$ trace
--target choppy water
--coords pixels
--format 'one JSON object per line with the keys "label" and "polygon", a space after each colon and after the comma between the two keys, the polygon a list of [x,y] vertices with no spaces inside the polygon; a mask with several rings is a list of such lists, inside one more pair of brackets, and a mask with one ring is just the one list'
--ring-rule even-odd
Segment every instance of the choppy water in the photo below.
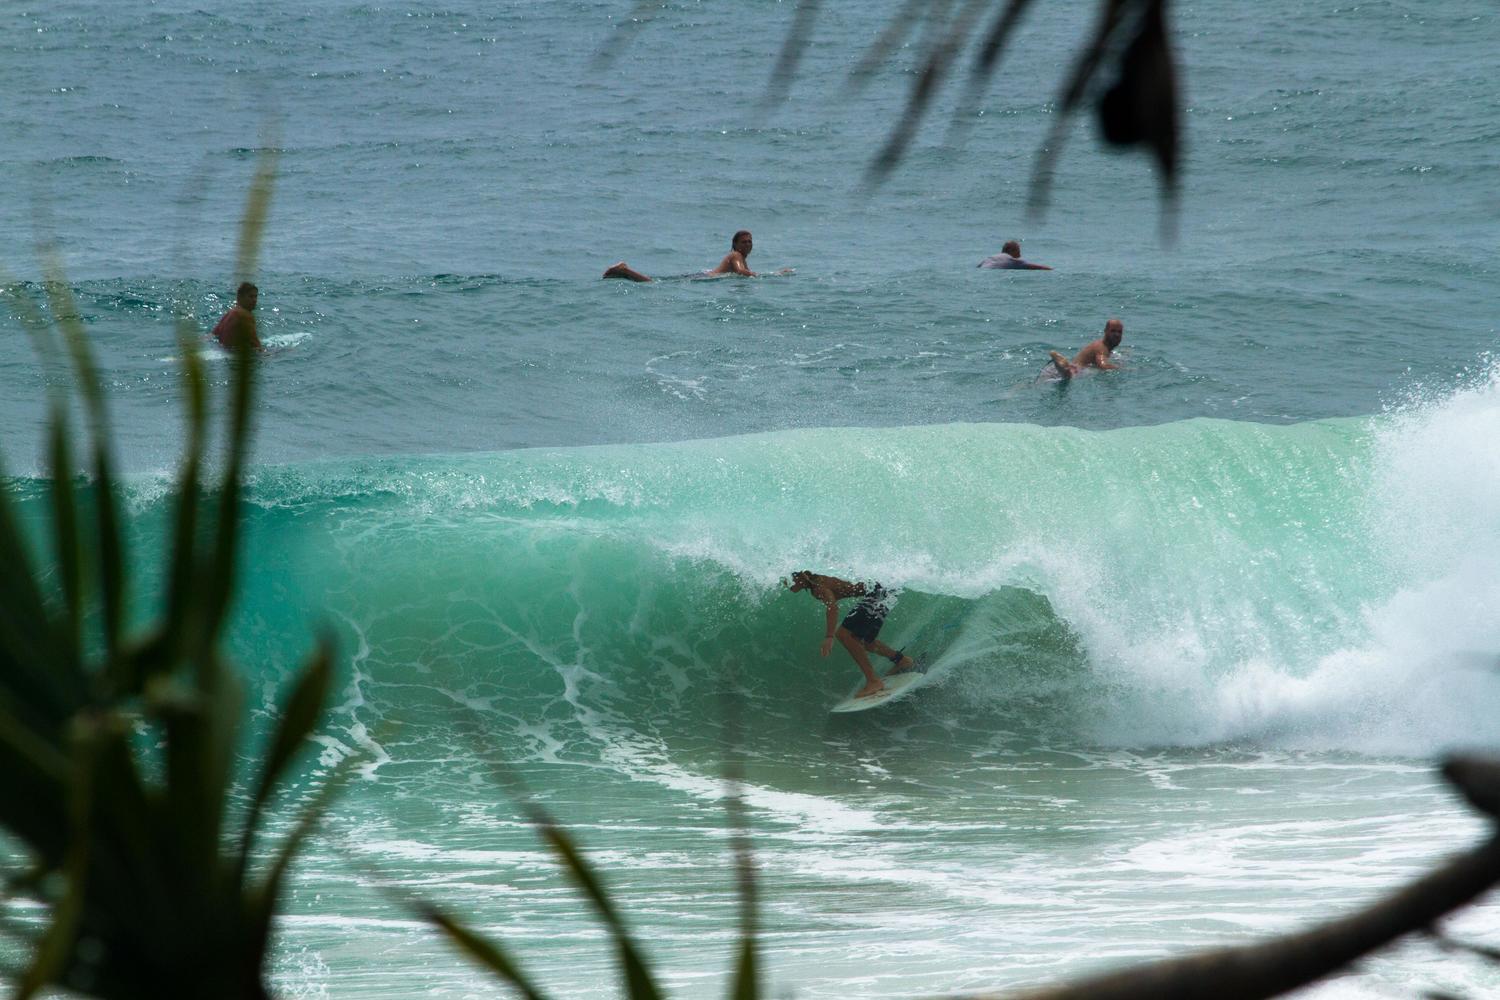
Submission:
{"label": "choppy water", "polygon": [[[226,305],[237,221],[258,145],[283,149],[261,280],[260,332],[281,350],[265,365],[247,574],[233,645],[267,695],[323,622],[339,633],[348,685],[325,733],[326,760],[356,749],[369,763],[299,874],[277,956],[277,983],[294,996],[469,996],[483,979],[369,885],[372,871],[448,902],[518,945],[524,960],[566,995],[610,995],[609,949],[493,775],[505,768],[579,832],[680,993],[699,996],[720,985],[736,926],[719,768],[736,747],[746,758],[772,983],[799,996],[885,996],[1031,984],[1084,969],[1292,928],[1371,899],[1480,832],[1432,773],[1443,748],[1497,742],[1500,383],[1495,375],[1497,90],[1490,71],[1500,15],[1481,3],[1176,7],[1190,143],[1179,241],[1160,245],[1155,185],[1142,162],[1096,152],[1085,125],[1069,144],[1044,224],[1023,219],[1029,157],[1049,125],[1056,74],[1087,11],[1037,10],[963,147],[946,146],[941,115],[888,186],[863,198],[857,178],[906,92],[912,49],[855,99],[839,98],[844,75],[894,5],[829,4],[787,107],[753,112],[792,5],[666,4],[607,72],[588,59],[631,4],[559,2],[466,9],[333,3],[257,9],[72,4],[5,12],[0,111],[0,266],[34,283],[33,228],[56,237],[107,372],[139,550],[158,538],[180,428],[174,312],[210,323]],[[905,702],[848,719],[825,714],[857,677],[842,653],[819,659],[820,609],[776,580],[802,565],[902,588],[884,637],[929,648],[934,682]],[[67,380],[18,347],[0,359],[0,449],[25,510],[35,510],[46,390]],[[1435,987],[1482,994],[1500,983],[1492,971],[1412,945],[1315,994],[1374,997]],[[645,285],[597,280],[609,262],[675,275],[713,264],[741,226],[756,232],[752,268],[796,267],[791,278]],[[1125,372],[1039,385],[1046,349],[1080,347],[1112,314],[1126,321]],[[1013,236],[1053,273],[979,272],[973,264]],[[1494,938],[1498,911],[1481,906],[1459,926]],[[203,346],[216,386],[228,384],[229,362]]]}

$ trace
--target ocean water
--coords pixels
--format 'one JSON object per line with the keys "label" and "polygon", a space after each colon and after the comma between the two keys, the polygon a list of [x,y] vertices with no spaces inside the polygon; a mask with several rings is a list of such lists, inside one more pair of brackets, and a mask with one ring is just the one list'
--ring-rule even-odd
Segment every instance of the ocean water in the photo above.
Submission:
{"label": "ocean water", "polygon": [[[0,281],[35,292],[38,240],[56,243],[104,369],[138,554],[160,541],[182,428],[178,313],[209,327],[229,302],[238,222],[260,148],[278,148],[278,180],[261,259],[259,330],[275,350],[262,369],[245,572],[230,645],[263,709],[324,626],[339,639],[341,688],[308,781],[350,753],[362,764],[295,876],[272,970],[280,991],[304,997],[476,996],[495,989],[379,887],[436,898],[506,941],[559,996],[615,996],[610,945],[525,821],[519,801],[534,798],[575,831],[678,996],[719,993],[735,942],[736,900],[721,772],[739,758],[762,891],[766,975],[774,996],[883,997],[1030,986],[1118,964],[1291,930],[1370,902],[1485,832],[1434,772],[1443,751],[1500,743],[1500,367],[1496,363],[1500,12],[1483,3],[1174,4],[1188,146],[1176,240],[1163,241],[1157,185],[1143,160],[1100,151],[1086,119],[1070,134],[1044,218],[1024,211],[1032,157],[1053,119],[1058,78],[1092,13],[1083,5],[1037,5],[967,129],[953,130],[947,94],[902,167],[874,193],[859,186],[920,62],[920,34],[853,96],[845,77],[899,3],[827,3],[786,104],[760,106],[793,3],[515,2],[459,7],[333,2],[233,6],[65,3],[0,10]],[[883,638],[927,653],[932,677],[918,694],[872,713],[827,715],[859,678],[842,650],[820,659],[821,608],[778,582],[802,566],[899,589]],[[23,514],[39,520],[46,484],[39,448],[49,392],[70,384],[3,318],[15,348],[0,356],[0,455]],[[1306,993],[1321,998],[1496,992],[1500,971],[1414,942]],[[1077,350],[1114,314],[1125,322],[1124,369],[1057,384],[1037,379],[1048,349]],[[598,280],[616,259],[661,276],[711,267],[740,227],[756,233],[751,267],[791,277],[639,284]],[[1052,273],[976,270],[1010,237]],[[1471,908],[1453,930],[1495,943],[1500,907]],[[636,12],[648,15],[610,66],[590,59]],[[231,363],[207,343],[195,346],[222,393]]]}

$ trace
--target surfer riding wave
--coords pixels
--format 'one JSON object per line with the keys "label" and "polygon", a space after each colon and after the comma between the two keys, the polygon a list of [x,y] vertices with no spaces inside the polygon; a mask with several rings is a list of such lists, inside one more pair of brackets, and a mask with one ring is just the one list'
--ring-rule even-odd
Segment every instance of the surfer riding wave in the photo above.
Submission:
{"label": "surfer riding wave", "polygon": [[[878,640],[877,636],[891,608],[893,594],[877,583],[868,586],[801,569],[792,574],[789,589],[793,592],[806,590],[827,608],[825,637],[821,647],[821,656],[829,656],[835,637],[844,646],[865,677],[866,685],[853,696],[862,699],[884,690],[885,685],[870,663],[869,653],[873,652],[889,659],[895,664],[892,674],[907,672],[915,667],[915,661]],[[839,601],[856,597],[862,598],[847,616],[839,620]]]}

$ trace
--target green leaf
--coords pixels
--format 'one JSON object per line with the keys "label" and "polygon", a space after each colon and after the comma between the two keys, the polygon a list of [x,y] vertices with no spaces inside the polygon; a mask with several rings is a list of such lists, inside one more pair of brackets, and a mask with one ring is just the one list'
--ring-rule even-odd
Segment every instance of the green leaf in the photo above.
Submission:
{"label": "green leaf", "polygon": [[249,895],[249,933],[255,946],[255,954],[264,955],[268,946],[271,923],[274,917],[284,880],[292,862],[307,838],[318,824],[334,796],[341,788],[357,758],[351,756],[343,759],[317,791],[313,800],[306,808],[292,832],[286,837],[271,868],[260,886]]}
{"label": "green leaf", "polygon": [[[96,441],[95,468],[100,572],[104,610],[105,643],[111,664],[119,665],[129,662],[120,657],[124,625],[123,619],[127,583],[124,571],[125,551],[116,494],[116,486],[108,449]],[[130,690],[130,678],[116,678],[117,690]]]}
{"label": "green leaf", "polygon": [[216,879],[225,808],[233,786],[233,761],[243,692],[238,678],[217,659],[210,659],[201,670],[200,682],[186,688],[168,676],[158,677],[147,691],[148,705],[163,720],[166,731],[166,835],[179,846],[182,880],[192,883],[198,891],[209,892],[211,877]]}
{"label": "green leaf", "polygon": [[230,450],[220,489],[215,544],[209,558],[203,605],[205,634],[199,638],[205,646],[215,639],[226,617],[235,579],[242,498],[242,472],[247,452],[256,359],[247,339],[242,339],[237,347],[235,392],[229,436]]}
{"label": "green leaf", "polygon": [[0,269],[0,284],[4,285],[5,299],[33,341],[33,347],[45,364],[55,363],[54,348],[51,335],[51,326],[30,295],[22,292],[19,283],[4,271]]}
{"label": "green leaf", "polygon": [[332,641],[325,638],[295,683],[284,707],[271,744],[264,757],[260,778],[254,794],[242,836],[238,880],[242,879],[261,813],[268,798],[289,762],[304,745],[320,719],[332,681]]}
{"label": "green leaf", "polygon": [[242,281],[252,280],[257,270],[258,254],[269,209],[277,169],[277,154],[274,132],[267,136],[268,145],[261,151],[241,222],[236,268],[238,279]]}
{"label": "green leaf", "polygon": [[531,805],[529,811],[533,822],[542,836],[559,856],[567,869],[594,906],[616,943],[620,962],[626,977],[629,996],[635,1000],[657,1000],[661,995],[626,926],[603,887],[566,832],[551,819],[539,806]]}
{"label": "green leaf", "polygon": [[34,960],[16,991],[16,1000],[26,1000],[48,984],[57,982],[62,971],[74,955],[74,945],[85,904],[90,858],[90,825],[94,763],[94,734],[83,726],[83,734],[77,739],[69,792],[70,839],[63,873],[67,887],[64,897],[52,907],[50,923],[36,951]]}
{"label": "green leaf", "polygon": [[51,306],[53,319],[60,330],[79,384],[90,417],[92,434],[97,447],[107,445],[108,427],[103,391],[89,345],[89,339],[70,286],[67,281],[55,248],[44,246],[39,248],[44,276],[43,286]]}
{"label": "green leaf", "polygon": [[499,974],[529,1000],[545,1000],[545,994],[534,986],[501,946],[469,930],[452,917],[431,904],[419,903],[416,907],[419,916],[436,926],[451,938],[461,950],[482,965]]}
{"label": "green leaf", "polygon": [[0,649],[0,688],[27,694],[29,704],[37,703],[29,696],[45,699],[48,713],[56,718],[65,717],[74,702],[62,693],[66,685],[77,678],[48,666],[66,658],[65,650],[57,641],[57,635],[32,567],[30,556],[22,540],[8,493],[0,488],[0,565],[6,568],[0,578]]}
{"label": "green leaf", "polygon": [[76,500],[66,418],[59,408],[53,413],[50,431],[50,462],[54,543],[62,583],[64,614],[62,639],[70,665],[76,665],[80,659],[82,608],[82,583],[80,569],[80,541],[78,533]]}
{"label": "green leaf", "polygon": [[192,914],[222,908],[222,902],[200,888],[213,883],[186,869],[189,863],[184,853],[175,849],[174,828],[160,793],[143,782],[132,747],[136,719],[116,712],[100,716],[100,737],[96,754],[94,804],[96,839],[91,870],[96,889],[90,894],[96,908],[105,903],[113,921],[127,920],[132,927],[173,929],[158,933],[149,946],[157,952],[173,950],[181,944],[175,928],[200,923]]}
{"label": "green leaf", "polygon": [[99,531],[99,553],[104,609],[105,642],[111,655],[118,650],[124,602],[123,545],[111,471],[109,426],[103,390],[89,344],[89,339],[70,286],[65,279],[60,261],[52,247],[43,247],[42,252],[45,290],[52,307],[54,320],[61,331],[88,411],[94,448],[98,495],[96,502]]}
{"label": "green leaf", "polygon": [[0,797],[0,818],[6,827],[30,845],[34,853],[55,863],[62,855],[61,838],[64,833],[66,811],[65,792],[69,778],[69,759],[62,749],[38,733],[19,717],[20,706],[7,697],[0,699],[0,773],[6,774],[7,793]]}
{"label": "green leaf", "polygon": [[188,634],[198,620],[189,610],[198,590],[197,534],[200,498],[200,470],[204,448],[206,421],[206,387],[201,362],[197,354],[197,332],[190,319],[180,316],[177,328],[179,349],[184,365],[183,378],[188,404],[188,441],[177,489],[177,502],[166,604],[167,612],[162,638],[164,658],[145,667],[150,672],[170,669],[176,659],[198,644],[197,637]]}
{"label": "green leaf", "polygon": [[746,827],[738,772],[732,772],[726,779],[729,786],[725,804],[735,831],[733,843],[741,912],[740,917],[740,939],[734,973],[730,983],[730,1000],[756,1000],[760,996],[757,948],[757,910],[758,894],[752,853]]}
{"label": "green leaf", "polygon": [[[215,548],[210,558],[204,610],[205,633],[198,641],[205,646],[212,643],[223,623],[233,591],[242,489],[242,470],[248,448],[256,366],[255,354],[247,338],[241,338],[236,346],[236,375],[229,441],[229,455],[221,486]],[[268,213],[276,172],[276,152],[273,146],[262,151],[242,220],[237,269],[242,280],[248,280],[256,266],[260,241]]]}

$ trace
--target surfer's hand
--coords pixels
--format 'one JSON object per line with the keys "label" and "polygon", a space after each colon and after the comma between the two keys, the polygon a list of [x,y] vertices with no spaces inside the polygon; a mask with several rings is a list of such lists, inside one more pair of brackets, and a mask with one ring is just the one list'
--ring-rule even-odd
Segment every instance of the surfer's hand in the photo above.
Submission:
{"label": "surfer's hand", "polygon": [[826,657],[830,655],[833,643],[833,637],[825,637],[825,638],[821,646],[821,656]]}

